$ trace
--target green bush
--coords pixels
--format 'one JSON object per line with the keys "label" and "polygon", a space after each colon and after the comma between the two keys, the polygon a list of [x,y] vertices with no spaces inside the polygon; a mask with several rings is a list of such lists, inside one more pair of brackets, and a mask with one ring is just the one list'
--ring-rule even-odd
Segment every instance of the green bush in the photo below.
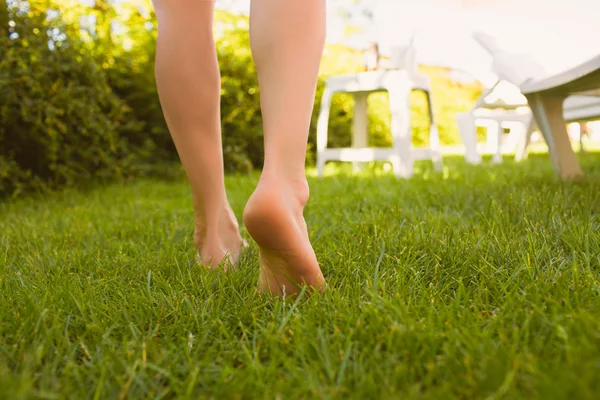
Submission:
{"label": "green bush", "polygon": [[232,172],[236,171],[243,172],[262,167],[264,159],[263,153],[264,149],[263,140],[262,118],[260,108],[260,93],[256,71],[252,58],[248,31],[249,25],[247,19],[220,12],[217,16],[217,23],[222,25],[228,32],[217,41],[217,48],[221,72],[221,108],[223,147],[225,167],[227,171]]}
{"label": "green bush", "polygon": [[[263,161],[263,139],[258,82],[250,50],[247,18],[239,17],[224,13],[217,13],[217,22],[229,32],[218,40],[217,48],[221,69],[221,105],[224,163],[227,172],[247,172],[262,165]],[[107,64],[106,70],[112,90],[129,105],[136,119],[142,123],[142,129],[154,144],[154,159],[172,161],[178,158],[162,114],[154,79],[154,62],[156,39],[156,22],[153,13],[143,16],[138,11],[129,13],[123,24],[129,27],[129,36],[135,39],[132,46],[126,51],[121,48],[113,48],[110,52],[100,55],[108,59],[98,61]]]}
{"label": "green bush", "polygon": [[14,12],[11,19],[15,23],[12,37],[0,36],[0,97],[0,193],[14,195],[29,189],[41,189],[63,185],[71,185],[93,178],[111,178],[132,175],[139,166],[138,162],[150,149],[149,144],[130,145],[121,133],[127,132],[130,136],[139,131],[139,127],[128,106],[113,93],[101,68],[83,50],[75,35],[68,35],[70,29],[57,17],[49,19],[44,9],[35,9],[36,3],[32,3],[29,12]]}
{"label": "green bush", "polygon": [[[128,105],[135,120],[139,121],[141,135],[136,133],[132,136],[126,132],[121,132],[133,146],[143,145],[148,141],[153,146],[152,158],[153,162],[172,162],[177,160],[177,154],[163,116],[156,87],[154,73],[154,66],[157,32],[154,13],[143,15],[138,7],[132,7],[125,13],[119,13],[120,22],[127,27],[127,35],[123,35],[129,44],[119,42],[117,37],[111,39],[96,37],[90,42],[89,51],[96,59],[98,64],[102,65],[108,78],[108,82],[114,93]],[[150,28],[147,24],[152,24]]]}

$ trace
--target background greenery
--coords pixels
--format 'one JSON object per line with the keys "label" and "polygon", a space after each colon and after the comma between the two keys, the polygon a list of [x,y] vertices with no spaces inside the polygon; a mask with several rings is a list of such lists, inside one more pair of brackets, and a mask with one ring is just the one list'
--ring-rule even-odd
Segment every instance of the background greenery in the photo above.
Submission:
{"label": "background greenery", "polygon": [[[166,163],[174,163],[177,157],[161,112],[154,81],[154,52],[157,30],[150,0],[120,2],[117,6],[106,0],[96,0],[94,6],[83,5],[79,0],[0,0],[0,196],[16,196],[30,190],[40,191],[63,185],[73,185],[93,179],[117,179],[156,173]],[[230,172],[246,172],[263,165],[262,134],[258,84],[249,46],[248,18],[217,11],[218,50],[222,73],[222,100],[223,140],[226,170]],[[465,86],[450,80],[448,70],[424,66],[422,70],[432,78],[436,113],[439,121],[442,144],[456,143],[459,139],[453,115],[468,108],[481,91],[477,85]],[[329,46],[325,53],[315,108],[316,113],[325,78],[333,74],[355,72],[362,69],[362,52],[339,46]],[[371,145],[389,146],[391,142],[386,94],[375,94],[369,98]],[[353,103],[350,96],[338,95],[334,100],[331,122],[331,146],[349,145]],[[425,97],[415,92],[412,111],[415,145],[427,143],[428,122]],[[313,162],[316,119],[314,117],[310,136],[308,163]]]}

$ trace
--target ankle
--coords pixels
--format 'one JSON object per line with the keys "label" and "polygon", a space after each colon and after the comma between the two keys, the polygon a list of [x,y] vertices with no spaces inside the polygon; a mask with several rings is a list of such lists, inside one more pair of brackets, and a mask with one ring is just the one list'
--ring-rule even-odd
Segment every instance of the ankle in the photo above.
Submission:
{"label": "ankle", "polygon": [[194,234],[194,241],[196,246],[199,250],[203,247],[233,236],[239,236],[239,226],[232,209],[228,206],[211,213],[195,213],[194,223],[195,227]]}
{"label": "ankle", "polygon": [[257,191],[267,190],[284,194],[287,199],[296,201],[301,207],[305,206],[309,199],[310,193],[308,182],[305,176],[301,175],[293,177],[283,176],[279,174],[263,173],[258,184]]}

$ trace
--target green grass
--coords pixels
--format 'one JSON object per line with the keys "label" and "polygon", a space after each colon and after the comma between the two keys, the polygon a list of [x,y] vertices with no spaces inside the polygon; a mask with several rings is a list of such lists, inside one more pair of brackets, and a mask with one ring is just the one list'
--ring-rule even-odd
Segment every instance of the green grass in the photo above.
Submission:
{"label": "green grass", "polygon": [[[217,399],[372,398],[593,399],[600,391],[600,153],[581,158],[588,177],[576,183],[560,183],[546,156],[536,156],[522,164],[468,166],[456,158],[448,158],[445,173],[433,173],[425,163],[414,180],[398,181],[381,173],[358,176],[336,175],[321,179],[311,178],[312,197],[306,212],[312,239],[329,285],[324,295],[285,301],[263,298],[255,290],[258,264],[255,245],[244,256],[239,271],[226,275],[200,269],[194,263],[189,189],[184,182],[142,181],[26,199],[0,204],[0,398],[109,398],[213,398]],[[227,182],[232,205],[239,216],[258,177],[228,177]]]}

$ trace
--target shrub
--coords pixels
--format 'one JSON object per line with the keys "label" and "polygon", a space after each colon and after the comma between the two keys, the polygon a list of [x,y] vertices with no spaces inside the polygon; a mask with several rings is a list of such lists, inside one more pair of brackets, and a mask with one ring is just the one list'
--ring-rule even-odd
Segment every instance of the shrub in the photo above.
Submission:
{"label": "shrub", "polygon": [[230,172],[237,171],[246,172],[254,168],[262,167],[264,160],[263,152],[264,146],[264,140],[260,107],[260,93],[256,71],[252,58],[248,30],[249,26],[247,18],[234,16],[226,13],[218,13],[217,18],[217,24],[228,31],[217,40],[217,48],[221,72],[221,107],[224,161],[226,170]]}
{"label": "shrub", "polygon": [[113,93],[101,68],[83,51],[75,35],[69,35],[69,28],[58,17],[48,18],[45,9],[36,9],[36,3],[31,3],[29,11],[15,11],[11,19],[15,23],[12,38],[6,36],[0,37],[1,58],[0,63],[0,145],[1,150],[0,193],[14,195],[29,188],[41,189],[63,185],[72,185],[91,178],[113,178],[133,174],[138,167],[138,162],[147,150],[145,145],[131,146],[120,132],[137,132],[139,128],[127,105]]}
{"label": "shrub", "polygon": [[[250,50],[247,18],[235,16],[227,13],[217,12],[216,19],[220,28],[228,31],[218,41],[217,47],[221,70],[221,106],[224,164],[227,172],[247,172],[263,164],[263,139],[258,82]],[[178,158],[162,114],[154,78],[154,62],[156,39],[156,21],[153,13],[143,16],[138,10],[128,14],[122,22],[129,30],[130,45],[130,49],[115,48],[108,57],[106,69],[109,83],[115,93],[129,105],[136,119],[142,123],[142,130],[154,144],[154,160],[174,160]],[[135,138],[132,143],[139,143]]]}

